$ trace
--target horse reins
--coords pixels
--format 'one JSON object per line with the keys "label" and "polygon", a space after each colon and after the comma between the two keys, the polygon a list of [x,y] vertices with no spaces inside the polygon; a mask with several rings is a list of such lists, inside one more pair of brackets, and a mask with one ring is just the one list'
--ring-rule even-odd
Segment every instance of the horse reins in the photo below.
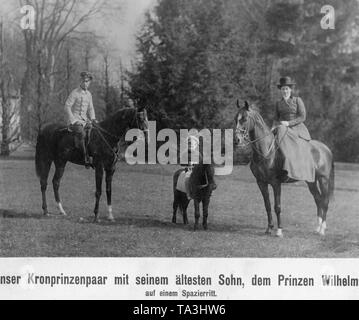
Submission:
{"label": "horse reins", "polygon": [[[243,129],[240,129],[236,128],[236,131],[243,132],[243,139],[248,141],[246,141],[246,146],[251,145],[260,156],[265,159],[268,159],[269,155],[274,151],[276,151],[279,149],[281,142],[288,131],[288,127],[286,127],[286,131],[284,135],[280,141],[279,140],[275,149],[274,147],[276,144],[276,139],[274,138],[266,154],[264,154],[259,150],[255,147],[254,143],[259,141],[263,139],[273,133],[274,130],[278,128],[278,126],[273,127],[268,133],[263,136],[253,140],[250,140],[249,133],[249,122],[247,128]],[[252,121],[254,121],[253,117],[248,116],[248,118]]]}
{"label": "horse reins", "polygon": [[[119,136],[113,134],[103,128],[97,124],[96,123],[92,123],[93,126],[97,131],[100,137],[108,148],[113,154],[114,155],[114,159],[112,165],[115,165],[117,162],[119,158],[120,149],[119,144],[120,141],[123,137],[123,135],[119,137]],[[107,135],[112,137],[118,141],[117,144],[117,151],[114,151],[114,150],[108,142],[101,132],[105,133]],[[137,117],[137,109],[134,116],[134,118],[131,123],[131,125],[134,121],[134,119],[136,120],[136,124],[139,129],[139,125]]]}
{"label": "horse reins", "polygon": [[[120,141],[121,137],[116,136],[104,129],[98,125],[97,124],[93,124],[93,128],[97,130],[96,131],[102,140],[105,144],[107,148],[111,151],[114,157],[114,159],[112,165],[113,166],[118,161],[119,157],[119,153],[120,149],[118,145],[119,141]],[[117,151],[114,151],[114,147],[113,149],[107,140],[101,132],[101,131],[110,136],[114,138],[118,141],[117,144]]]}

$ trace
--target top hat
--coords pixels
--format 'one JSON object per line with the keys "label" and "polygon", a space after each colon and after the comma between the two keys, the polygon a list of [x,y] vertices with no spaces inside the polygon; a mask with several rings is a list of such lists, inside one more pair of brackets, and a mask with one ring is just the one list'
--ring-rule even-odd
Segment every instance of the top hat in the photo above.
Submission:
{"label": "top hat", "polygon": [[85,80],[86,79],[92,80],[93,78],[92,74],[91,73],[87,71],[84,71],[80,73],[80,77]]}
{"label": "top hat", "polygon": [[281,77],[278,84],[277,85],[278,89],[279,89],[284,86],[288,86],[291,87],[296,84],[290,77]]}

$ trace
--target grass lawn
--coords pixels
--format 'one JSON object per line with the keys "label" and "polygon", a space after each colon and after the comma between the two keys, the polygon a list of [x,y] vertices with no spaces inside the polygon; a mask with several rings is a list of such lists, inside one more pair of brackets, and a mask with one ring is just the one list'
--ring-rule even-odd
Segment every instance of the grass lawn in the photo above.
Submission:
{"label": "grass lawn", "polygon": [[336,183],[335,200],[330,206],[327,220],[328,224],[327,235],[322,238],[314,232],[316,225],[316,209],[314,201],[305,184],[283,185],[282,208],[283,239],[264,235],[267,219],[261,195],[248,166],[236,166],[231,176],[217,177],[218,188],[211,198],[208,231],[193,231],[193,204],[189,210],[189,225],[184,226],[180,215],[175,226],[171,223],[172,211],[172,175],[178,166],[143,165],[131,166],[124,163],[118,163],[113,184],[113,211],[115,222],[106,221],[106,199],[104,189],[100,207],[101,222],[92,224],[95,188],[94,171],[71,164],[67,165],[60,189],[63,205],[69,217],[58,216],[53,196],[51,180],[54,169],[51,170],[48,191],[48,201],[51,217],[42,217],[40,185],[36,176],[32,159],[15,159],[0,160],[0,256],[20,257],[24,256],[63,257],[67,256],[148,257],[359,257],[359,170],[345,168],[336,170]]}

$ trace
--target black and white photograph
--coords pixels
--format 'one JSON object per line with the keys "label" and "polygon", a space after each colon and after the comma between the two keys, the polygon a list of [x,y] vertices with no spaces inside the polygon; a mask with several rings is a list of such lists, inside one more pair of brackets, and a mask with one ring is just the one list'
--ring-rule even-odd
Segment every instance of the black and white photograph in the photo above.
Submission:
{"label": "black and white photograph", "polygon": [[[130,0],[0,0],[0,297],[6,298],[8,285],[24,280],[30,286],[64,286],[69,272],[87,275],[92,270],[111,272],[110,258],[115,258],[114,265],[126,265],[114,280],[115,284],[141,286],[141,293],[130,295],[134,299],[192,298],[196,288],[203,299],[245,299],[246,295],[233,288],[243,288],[251,298],[270,296],[270,288],[256,296],[253,286],[296,287],[348,287],[349,292],[339,291],[336,298],[358,299],[359,212],[359,0]],[[253,262],[262,270],[273,263],[289,270],[264,277],[247,267]],[[48,268],[51,276],[57,270],[55,282],[37,276],[33,266],[40,263],[45,271],[47,262],[56,268]],[[106,286],[106,280],[97,273],[87,285]],[[60,269],[68,261],[62,258],[70,259],[75,269]],[[313,265],[319,271],[317,279],[310,274]],[[236,274],[237,262],[244,267]],[[305,291],[300,291],[298,298],[306,297]],[[275,298],[289,298],[280,292]],[[127,288],[117,297],[124,298]],[[24,297],[32,292],[24,290]],[[328,299],[335,295],[328,291]]]}

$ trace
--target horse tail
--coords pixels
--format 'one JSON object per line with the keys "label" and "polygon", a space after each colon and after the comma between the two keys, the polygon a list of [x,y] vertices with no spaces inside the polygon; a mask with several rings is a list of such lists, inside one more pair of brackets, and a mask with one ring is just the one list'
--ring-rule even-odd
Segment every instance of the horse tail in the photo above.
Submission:
{"label": "horse tail", "polygon": [[329,186],[329,198],[330,200],[334,200],[334,196],[335,182],[335,169],[334,160],[332,160],[331,171],[330,169]]}
{"label": "horse tail", "polygon": [[45,149],[44,148],[44,146],[43,139],[41,133],[40,132],[37,138],[36,148],[35,157],[35,166],[37,177],[39,177],[40,179],[41,173],[41,150]]}
{"label": "horse tail", "polygon": [[50,157],[49,152],[47,149],[46,136],[44,132],[39,132],[37,139],[35,155],[35,167],[37,176],[41,179],[41,178],[45,172],[44,171],[48,172],[49,166]]}

